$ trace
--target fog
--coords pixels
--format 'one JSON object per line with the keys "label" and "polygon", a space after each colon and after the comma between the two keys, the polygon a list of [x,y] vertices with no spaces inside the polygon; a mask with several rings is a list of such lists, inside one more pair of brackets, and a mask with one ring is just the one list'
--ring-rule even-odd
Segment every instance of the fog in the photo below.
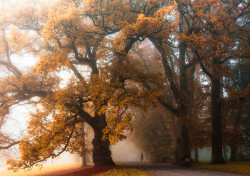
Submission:
{"label": "fog", "polygon": [[[42,168],[37,167],[33,167],[32,169],[25,170],[21,170],[15,173],[12,171],[8,171],[6,165],[5,165],[3,160],[1,161],[1,165],[0,170],[1,176],[25,176],[44,175],[44,174],[48,175],[52,175],[56,173],[57,172],[69,172],[73,170],[81,167],[81,159],[78,155],[73,155],[67,152],[66,152],[54,159],[50,159],[44,163]],[[111,146],[112,156],[113,159],[117,164],[127,162],[139,162],[140,160],[140,156],[141,152],[133,143],[130,139],[126,139],[126,140],[118,142],[116,145]],[[88,163],[89,166],[93,165],[93,163]],[[90,154],[90,158],[91,156],[91,152]]]}
{"label": "fog", "polygon": [[[81,159],[79,156],[71,154],[67,152],[64,153],[58,157],[54,159],[50,159],[43,163],[43,168],[35,167],[31,169],[26,170],[22,170],[16,173],[12,171],[8,171],[5,163],[7,159],[12,158],[18,158],[19,156],[18,150],[18,146],[16,146],[7,151],[0,151],[0,158],[1,156],[0,165],[0,170],[1,176],[32,175],[46,174],[51,173],[58,170],[62,170],[67,169],[65,170],[73,169],[81,167]],[[29,114],[34,108],[29,105],[21,105],[12,107],[10,114],[10,117],[7,122],[3,125],[2,131],[10,136],[15,139],[20,139],[25,132],[29,118]],[[134,144],[132,140],[129,135],[129,132],[127,132],[128,139],[119,142],[115,145],[111,146],[112,156],[113,160],[118,163],[123,162],[140,161],[140,156],[141,152]],[[90,161],[87,165],[93,165],[92,160],[92,154],[88,152],[88,156]],[[92,137],[88,140],[92,141],[94,135],[89,135]],[[90,133],[93,133],[91,129],[89,129]],[[87,128],[91,128],[90,126]],[[89,146],[90,148],[93,146]]]}

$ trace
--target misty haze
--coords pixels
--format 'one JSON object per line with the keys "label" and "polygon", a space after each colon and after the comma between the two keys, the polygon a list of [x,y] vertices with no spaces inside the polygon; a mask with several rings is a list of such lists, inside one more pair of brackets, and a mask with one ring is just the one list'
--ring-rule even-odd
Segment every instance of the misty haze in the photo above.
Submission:
{"label": "misty haze", "polygon": [[67,176],[128,176],[132,175],[149,176],[187,175],[230,176],[250,175],[250,107],[249,103],[250,91],[249,8],[249,0],[89,0],[1,0],[0,7],[0,155],[0,176],[24,175],[31,176],[52,176],[56,175]]}

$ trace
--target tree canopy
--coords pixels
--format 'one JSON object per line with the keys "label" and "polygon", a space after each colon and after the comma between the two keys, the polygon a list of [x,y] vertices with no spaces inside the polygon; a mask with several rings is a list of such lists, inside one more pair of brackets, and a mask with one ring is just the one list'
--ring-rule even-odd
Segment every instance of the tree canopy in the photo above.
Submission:
{"label": "tree canopy", "polygon": [[[242,0],[201,0],[197,1],[187,0],[127,0],[123,1],[115,0],[61,0],[47,6],[38,1],[32,1],[27,5],[11,11],[4,10],[0,20],[1,33],[0,48],[0,66],[8,75],[0,77],[0,127],[7,120],[11,107],[25,103],[32,104],[36,107],[36,111],[31,113],[27,133],[20,141],[5,138],[4,148],[8,148],[19,142],[21,156],[19,160],[9,159],[8,164],[15,171],[21,168],[27,168],[59,155],[65,151],[82,154],[85,150],[82,138],[84,133],[80,125],[85,122],[91,126],[95,134],[93,141],[93,160],[96,165],[114,165],[109,146],[125,138],[123,132],[130,127],[134,117],[132,113],[137,107],[146,111],[149,106],[160,104],[173,116],[178,119],[180,133],[176,139],[176,157],[178,161],[191,157],[191,148],[207,145],[194,139],[194,132],[203,130],[198,127],[205,124],[206,136],[198,139],[207,139],[210,130],[212,145],[212,164],[223,163],[222,148],[223,115],[222,113],[224,77],[233,78],[232,63],[241,63],[243,58],[249,58],[249,44],[248,40],[249,32],[249,2]],[[18,56],[27,57],[34,55],[37,61],[34,67],[24,70],[13,62],[13,58]],[[71,76],[63,87],[61,75],[63,71],[67,71]],[[138,48],[148,46],[150,52],[142,54]],[[211,122],[204,121],[204,111],[210,118]],[[147,46],[139,43],[143,41],[148,41]],[[133,56],[138,55],[141,61]],[[150,63],[151,67],[147,66],[146,61]],[[247,92],[247,85],[243,90]]]}

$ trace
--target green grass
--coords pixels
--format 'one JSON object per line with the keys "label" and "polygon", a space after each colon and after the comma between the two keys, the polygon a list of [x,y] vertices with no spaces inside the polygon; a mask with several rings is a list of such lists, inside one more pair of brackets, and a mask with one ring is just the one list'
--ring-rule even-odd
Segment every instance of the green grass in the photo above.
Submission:
{"label": "green grass", "polygon": [[213,165],[203,163],[195,164],[192,167],[192,168],[203,169],[213,170],[229,172],[233,173],[237,173],[246,174],[250,175],[250,163],[249,161],[247,162],[234,162],[225,164],[221,164]]}
{"label": "green grass", "polygon": [[151,175],[142,171],[138,169],[114,169],[110,170],[106,172],[99,174],[95,175],[98,176],[151,176]]}

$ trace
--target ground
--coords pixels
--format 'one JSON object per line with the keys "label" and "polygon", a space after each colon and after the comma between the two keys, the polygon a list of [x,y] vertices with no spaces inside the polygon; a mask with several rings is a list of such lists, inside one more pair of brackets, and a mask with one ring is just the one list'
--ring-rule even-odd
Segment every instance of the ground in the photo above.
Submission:
{"label": "ground", "polygon": [[[127,168],[137,168],[154,176],[204,176],[243,176],[243,174],[230,173],[218,171],[204,170],[200,169],[188,168],[170,165],[168,164],[155,164],[153,165],[145,163],[141,164],[142,163],[119,163],[121,166],[118,167]],[[95,168],[91,167],[93,168],[88,168],[77,171],[70,174],[59,175],[61,176],[91,176],[94,174],[110,169],[110,167],[99,167]]]}
{"label": "ground", "polygon": [[0,176],[46,176],[53,176],[62,173],[66,174],[67,173],[71,173],[75,171],[81,170],[81,164],[72,164],[66,163],[68,164],[56,164],[46,165],[41,169],[37,167],[33,167],[32,169],[25,170],[21,170],[18,172],[9,171],[4,167],[0,168]]}
{"label": "ground", "polygon": [[212,170],[216,170],[228,172],[237,173],[246,174],[250,175],[250,161],[244,161],[240,162],[233,162],[225,164],[210,165],[209,163],[198,163],[193,165],[192,168],[203,169]]}
{"label": "ground", "polygon": [[243,174],[229,173],[225,172],[217,171],[206,170],[189,168],[171,165],[163,164],[158,164],[152,165],[148,164],[145,164],[141,165],[135,165],[135,167],[140,168],[147,172],[148,173],[152,174],[154,176],[243,176]]}
{"label": "ground", "polygon": [[[127,163],[117,163],[121,166],[117,166],[114,168],[136,168],[141,170],[154,176],[209,176],[243,176],[243,174],[230,173],[219,171],[206,170],[202,169],[189,168],[181,167],[169,164],[154,164],[154,165],[146,163],[140,163],[131,162]],[[24,174],[25,172],[13,174],[12,172],[8,172],[8,174],[1,173],[0,175],[7,176],[17,176],[15,175],[22,176],[26,175],[29,176],[92,176],[108,170],[113,168],[115,167],[99,167],[87,166],[83,168],[81,168],[79,164],[77,165],[62,165],[61,167],[57,167],[53,166],[54,168],[55,169],[50,168],[50,169],[45,167],[44,169],[40,171],[38,170]]]}
{"label": "ground", "polygon": [[177,168],[173,169],[165,169],[167,170],[159,169],[155,169],[148,171],[146,171],[154,176],[243,176],[242,174],[228,173],[216,171],[206,170],[200,170],[185,168]]}

